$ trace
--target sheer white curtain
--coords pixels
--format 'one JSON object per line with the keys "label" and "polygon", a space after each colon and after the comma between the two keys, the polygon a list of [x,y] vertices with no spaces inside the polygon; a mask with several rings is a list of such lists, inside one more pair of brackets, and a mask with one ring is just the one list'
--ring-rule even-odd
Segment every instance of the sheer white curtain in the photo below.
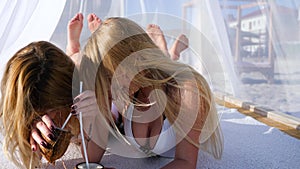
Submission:
{"label": "sheer white curtain", "polygon": [[33,41],[44,40],[49,40],[52,35],[59,20],[61,16],[66,1],[64,0],[1,0],[0,5],[0,70],[0,78],[2,79],[3,70],[6,63],[13,54],[19,49],[24,46]]}
{"label": "sheer white curtain", "polygon": [[[135,0],[131,1],[126,1],[126,16],[138,23],[145,28],[149,23],[153,23],[159,25],[166,37],[169,48],[177,36],[183,33],[189,38],[189,49],[183,52],[180,61],[189,64],[202,73],[210,83],[213,89],[222,91],[223,92],[233,93],[237,91],[238,83],[233,68],[232,56],[222,14],[218,0],[185,0],[169,1],[159,0],[154,3],[149,0]],[[235,87],[231,85],[236,84]]]}
{"label": "sheer white curtain", "polygon": [[83,47],[86,41],[89,37],[91,34],[90,30],[88,28],[87,22],[87,18],[90,13],[93,13],[103,20],[104,20],[109,17],[118,16],[123,16],[125,8],[124,10],[125,5],[124,4],[124,0],[113,0],[115,1],[107,0],[67,0],[65,4],[65,7],[62,13],[62,15],[52,36],[50,40],[50,41],[54,43],[62,49],[65,50],[67,41],[67,27],[68,21],[72,18],[79,12],[83,13],[84,18],[83,23],[83,27],[80,38],[81,46]]}
{"label": "sheer white curtain", "polygon": [[203,37],[201,40],[200,37],[191,36],[191,38],[195,38],[194,43],[200,40],[202,42],[200,51],[201,51],[201,58],[204,63],[205,68],[203,70],[205,75],[211,78],[214,89],[223,92],[234,94],[238,92],[239,81],[237,79],[234,69],[232,55],[225,25],[220,5],[218,0],[196,0],[190,2],[191,16],[192,23],[200,32]]}
{"label": "sheer white curtain", "polygon": [[234,65],[240,74],[239,79],[243,82],[240,86],[240,93],[239,98],[282,112],[298,117],[300,117],[299,108],[300,107],[299,100],[300,96],[296,89],[299,88],[300,42],[300,0],[219,0],[222,7],[222,12],[228,32],[230,43],[234,58]]}

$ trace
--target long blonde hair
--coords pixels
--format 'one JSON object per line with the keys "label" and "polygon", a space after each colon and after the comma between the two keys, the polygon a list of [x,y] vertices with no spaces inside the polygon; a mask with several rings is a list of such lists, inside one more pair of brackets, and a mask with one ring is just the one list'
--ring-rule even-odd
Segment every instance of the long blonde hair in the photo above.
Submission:
{"label": "long blonde hair", "polygon": [[[89,39],[84,49],[84,56],[81,63],[81,76],[87,89],[95,89],[100,111],[107,120],[107,126],[117,137],[125,139],[120,133],[114,122],[110,109],[111,101],[117,98],[125,102],[123,106],[131,103],[133,98],[129,96],[128,91],[132,83],[137,84],[142,87],[151,86],[158,90],[154,90],[157,105],[166,100],[166,103],[163,114],[173,125],[177,133],[181,135],[194,145],[200,148],[200,141],[196,142],[185,135],[190,128],[201,131],[207,118],[211,118],[210,114],[216,114],[216,111],[211,91],[205,80],[201,75],[188,65],[173,61],[164,55],[141,27],[129,19],[121,18],[108,18],[100,27],[97,31],[95,31]],[[196,95],[196,99],[200,105],[195,105],[197,112],[194,114],[189,113],[189,115],[180,112],[187,112],[193,108],[182,105],[182,93],[188,90]],[[123,90],[118,80],[114,81],[122,73],[129,78],[128,89]],[[192,87],[187,89],[185,84],[190,83]],[[165,93],[164,97],[160,94],[162,89]],[[210,126],[215,130],[218,124]],[[214,156],[219,158],[220,154]],[[215,131],[210,131],[210,135],[214,132]],[[198,115],[199,109],[201,113]],[[188,124],[191,120],[192,124]],[[207,137],[203,142],[207,140]]]}
{"label": "long blonde hair", "polygon": [[[73,76],[75,65],[68,56],[64,54],[64,52],[49,42],[40,41],[31,43],[18,51],[8,62],[6,66],[1,85],[1,95],[2,93],[0,115],[2,118],[4,134],[4,142],[3,146],[6,154],[14,163],[20,167],[33,168],[37,165],[39,165],[39,158],[37,154],[32,152],[29,142],[30,134],[34,120],[46,114],[46,110],[59,110],[64,117],[69,113],[73,98],[72,90],[74,94],[78,92],[75,86],[72,87]],[[53,123],[61,123],[62,119],[58,119]]]}

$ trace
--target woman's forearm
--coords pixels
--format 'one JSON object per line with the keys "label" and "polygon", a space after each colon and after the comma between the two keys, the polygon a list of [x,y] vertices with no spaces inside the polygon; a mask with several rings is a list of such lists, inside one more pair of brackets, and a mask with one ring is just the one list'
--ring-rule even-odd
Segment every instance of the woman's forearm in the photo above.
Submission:
{"label": "woman's forearm", "polygon": [[[87,154],[88,156],[89,162],[94,162],[99,163],[101,160],[105,152],[105,149],[101,148],[101,147],[91,140],[85,143],[88,145],[86,146],[87,150]],[[81,144],[81,151],[84,157],[83,148],[83,144]]]}

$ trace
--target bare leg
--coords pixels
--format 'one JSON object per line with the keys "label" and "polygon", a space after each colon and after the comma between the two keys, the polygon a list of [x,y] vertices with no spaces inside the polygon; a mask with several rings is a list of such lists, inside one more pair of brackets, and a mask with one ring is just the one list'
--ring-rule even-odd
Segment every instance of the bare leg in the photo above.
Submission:
{"label": "bare leg", "polygon": [[101,19],[93,13],[91,14],[89,14],[87,20],[88,18],[88,27],[91,33],[92,33],[97,30],[102,23]]}
{"label": "bare leg", "polygon": [[78,13],[69,21],[68,26],[68,39],[66,53],[69,57],[70,56],[74,54],[79,52],[80,50],[80,41],[79,43],[80,35],[82,30],[83,24],[83,15],[80,13]]}
{"label": "bare leg", "polygon": [[177,37],[174,43],[169,51],[171,59],[174,60],[178,60],[180,56],[180,53],[184,50],[188,48],[189,42],[188,38],[184,35],[182,34],[178,37]]}
{"label": "bare leg", "polygon": [[153,24],[149,24],[147,27],[146,31],[149,36],[156,45],[168,56],[169,56],[168,50],[167,48],[167,44],[164,36],[162,31],[158,25]]}
{"label": "bare leg", "polygon": [[188,42],[189,44],[188,38],[184,35],[182,34],[176,38],[176,39],[170,50],[167,49],[167,46],[165,38],[163,33],[158,25],[153,24],[149,24],[147,28],[147,32],[149,36],[158,47],[168,56],[173,60],[178,60],[181,52],[188,48]]}

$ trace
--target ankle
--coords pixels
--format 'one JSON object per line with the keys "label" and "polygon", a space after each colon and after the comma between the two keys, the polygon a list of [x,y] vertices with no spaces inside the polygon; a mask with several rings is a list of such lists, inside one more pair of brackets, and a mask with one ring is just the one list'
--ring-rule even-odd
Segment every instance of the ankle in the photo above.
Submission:
{"label": "ankle", "polygon": [[170,53],[166,50],[162,50],[162,51],[166,57],[171,58],[171,57]]}
{"label": "ankle", "polygon": [[68,44],[66,50],[66,54],[69,56],[75,55],[74,54],[79,52],[80,50],[80,46],[79,41],[78,43],[72,44]]}
{"label": "ankle", "polygon": [[173,60],[178,60],[180,56],[180,55],[175,49],[171,48],[169,52],[170,58]]}

